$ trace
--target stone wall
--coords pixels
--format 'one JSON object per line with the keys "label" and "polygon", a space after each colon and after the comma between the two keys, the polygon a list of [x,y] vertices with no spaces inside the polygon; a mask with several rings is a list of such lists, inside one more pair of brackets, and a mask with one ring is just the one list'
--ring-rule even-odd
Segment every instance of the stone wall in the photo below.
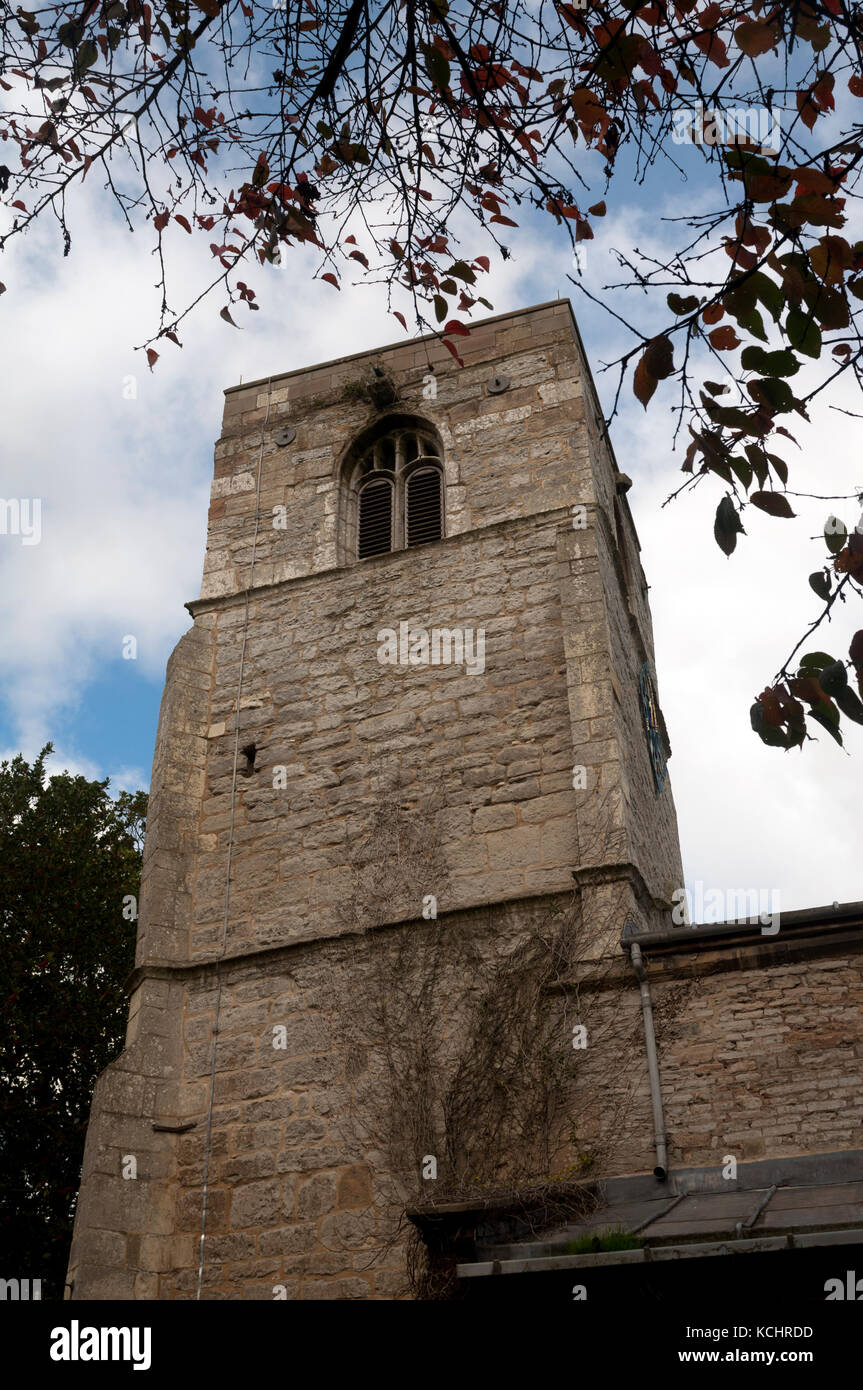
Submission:
{"label": "stone wall", "polygon": [[[637,544],[568,304],[557,303],[479,324],[462,346],[463,369],[432,339],[232,389],[218,445],[202,597],[189,605],[195,621],[170,663],[155,756],[129,1045],[102,1080],[94,1102],[71,1268],[76,1298],[114,1287],[113,1297],[194,1297],[212,1072],[214,1082],[204,1289],[207,1297],[273,1297],[274,1284],[298,1298],[388,1297],[404,1286],[404,1249],[390,1249],[394,1213],[406,1200],[385,1145],[387,1056],[371,1018],[374,987],[361,933],[369,926],[401,958],[435,936],[422,904],[432,894],[450,933],[463,924],[480,963],[544,927],[580,884],[585,934],[593,955],[614,954],[625,921],[650,930],[666,924],[665,903],[682,879],[671,791],[654,789],[637,696],[637,670],[654,658]],[[393,374],[403,410],[433,423],[445,448],[447,535],[432,546],[348,564],[339,532],[341,461],[375,413],[350,390],[373,360]],[[409,817],[432,817],[436,850],[409,881],[374,905],[357,901],[357,856],[384,804]],[[379,631],[413,626],[485,630],[484,667],[383,665],[378,659]],[[462,1042],[467,1002],[477,987],[458,947],[447,947],[430,1027],[451,1063]],[[120,1177],[118,1158],[138,1153],[139,1186]],[[126,1081],[146,1086],[123,1111]],[[489,394],[487,382],[503,373],[510,389]],[[288,424],[297,436],[281,446],[277,432]],[[584,766],[587,785],[573,784],[573,768]],[[410,1162],[425,1153],[419,1131]]]}
{"label": "stone wall", "polygon": [[[645,949],[655,1015],[669,1167],[721,1166],[727,1154],[742,1160],[857,1149],[863,1146],[863,1103],[859,1083],[863,1043],[863,962],[858,941],[850,947],[826,934],[803,946],[783,938],[784,927],[776,939],[753,935],[720,949],[709,938],[677,951],[667,946],[657,956]],[[574,1073],[573,1108],[602,1078],[603,1104],[589,1112],[579,1134],[586,1145],[607,1140],[604,1170],[609,1175],[651,1171],[656,1161],[646,1057],[638,990],[629,964],[622,960],[606,978],[593,1013],[597,1046],[581,1055]],[[628,1062],[608,1055],[607,1042],[613,1038],[621,1048],[627,1028],[632,1044]]]}

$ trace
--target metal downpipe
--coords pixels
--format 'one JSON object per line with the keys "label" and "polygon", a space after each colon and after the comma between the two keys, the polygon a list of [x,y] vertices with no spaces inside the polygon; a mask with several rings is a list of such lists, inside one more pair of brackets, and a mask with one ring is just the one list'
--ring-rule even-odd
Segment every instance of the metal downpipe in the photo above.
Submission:
{"label": "metal downpipe", "polygon": [[656,1162],[653,1175],[660,1181],[667,1180],[667,1153],[666,1136],[659,1069],[650,988],[640,946],[637,942],[631,942],[629,949],[632,966],[639,984],[643,1018],[652,1106]]}

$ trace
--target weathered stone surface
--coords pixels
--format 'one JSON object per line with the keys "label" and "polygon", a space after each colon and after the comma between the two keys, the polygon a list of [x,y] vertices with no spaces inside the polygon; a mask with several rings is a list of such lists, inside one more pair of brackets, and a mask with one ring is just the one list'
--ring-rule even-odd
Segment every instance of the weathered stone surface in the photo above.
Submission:
{"label": "weathered stone surface", "polygon": [[[209,1172],[203,1290],[206,1298],[269,1298],[279,1282],[297,1299],[396,1298],[405,1290],[401,1253],[373,1262],[392,1237],[398,1202],[374,973],[356,920],[379,894],[374,930],[405,957],[388,999],[410,998],[438,923],[449,920],[487,955],[512,950],[565,906],[580,865],[616,865],[624,880],[584,887],[585,923],[597,951],[615,952],[624,920],[660,925],[661,912],[639,900],[623,870],[636,866],[655,898],[683,880],[670,790],[657,796],[643,730],[637,675],[654,654],[645,590],[628,504],[616,497],[614,464],[569,308],[562,302],[476,324],[460,371],[436,337],[228,391],[217,456],[201,600],[191,606],[195,620],[170,659],[155,752],[136,957],[138,968],[126,1052],[103,1074],[95,1094],[70,1268],[75,1297],[195,1297],[204,1170]],[[356,562],[341,462],[370,419],[368,404],[343,391],[374,360],[397,379],[400,414],[419,417],[442,441],[446,535],[435,543]],[[358,864],[381,807],[394,800],[411,815],[433,807],[436,852],[406,889],[357,886]],[[482,662],[396,666],[379,661],[380,631],[413,626],[485,634]],[[453,1055],[469,1033],[471,974],[444,958],[441,1011],[430,1022]],[[640,1090],[619,1140],[620,1162],[650,1165],[645,1095]],[[121,1153],[137,1153],[146,1178],[125,1188],[118,1176]],[[277,448],[272,434],[288,416],[298,432],[293,446]],[[232,804],[237,727],[242,749],[254,745],[253,767],[241,756]],[[597,789],[610,797],[613,837],[598,814]],[[511,378],[508,392],[489,394],[485,384],[500,371]],[[748,1088],[729,1068],[723,1075],[737,1103]],[[422,389],[431,362],[439,391],[431,402]],[[590,772],[585,789],[572,786],[575,764]],[[676,1143],[686,1144],[686,1115],[677,1111]],[[285,507],[285,528],[270,525],[274,507]],[[572,526],[575,505],[585,507],[586,528]],[[709,1126],[697,1114],[691,1132],[703,1137]],[[422,915],[430,894],[438,917]],[[424,1157],[405,1158],[413,1175]]]}

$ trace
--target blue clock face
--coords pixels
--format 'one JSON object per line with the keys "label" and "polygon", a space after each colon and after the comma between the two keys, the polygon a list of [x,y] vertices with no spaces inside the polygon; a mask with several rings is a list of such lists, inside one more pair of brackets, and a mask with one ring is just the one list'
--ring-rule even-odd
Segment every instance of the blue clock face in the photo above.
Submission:
{"label": "blue clock face", "polygon": [[640,673],[639,681],[641,704],[651,763],[657,794],[663,790],[667,772],[666,758],[658,705],[648,663],[644,663]]}

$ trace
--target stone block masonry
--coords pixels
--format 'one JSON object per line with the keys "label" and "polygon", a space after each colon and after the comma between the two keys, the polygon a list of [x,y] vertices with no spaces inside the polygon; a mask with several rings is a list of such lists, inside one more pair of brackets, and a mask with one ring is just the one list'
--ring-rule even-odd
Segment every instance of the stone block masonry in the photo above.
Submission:
{"label": "stone block masonry", "polygon": [[[392,1215],[406,1201],[383,1115],[386,1056],[380,1047],[371,934],[403,961],[418,959],[443,923],[448,941],[474,944],[477,961],[525,942],[580,888],[585,935],[596,958],[613,953],[626,920],[645,931],[667,925],[667,907],[682,878],[672,791],[656,792],[642,719],[637,676],[645,662],[654,670],[652,635],[635,531],[568,303],[558,302],[480,322],[462,346],[462,370],[432,337],[230,389],[218,442],[201,597],[188,605],[194,621],[169,662],[156,746],[127,1048],[100,1080],[93,1105],[70,1270],[73,1298],[195,1298],[204,1170],[209,1171],[202,1296],[213,1298],[378,1299],[400,1296],[406,1288],[403,1244],[394,1241]],[[356,561],[347,522],[346,463],[358,434],[419,420],[442,441],[444,535],[431,544]],[[409,882],[381,888],[374,912],[362,900],[362,855],[388,805],[407,820],[425,816],[435,839]],[[413,628],[483,631],[482,666],[381,663],[379,632]],[[472,982],[461,955],[450,949],[439,965],[439,1011],[428,1020],[446,1060],[463,1045]],[[372,365],[390,374],[399,396],[389,411],[376,411],[359,389]],[[122,1156],[136,1154],[138,1179],[122,1178]],[[404,997],[422,994],[408,962]],[[508,389],[490,393],[489,381],[503,375]],[[421,1126],[411,1162],[423,1160]]]}

